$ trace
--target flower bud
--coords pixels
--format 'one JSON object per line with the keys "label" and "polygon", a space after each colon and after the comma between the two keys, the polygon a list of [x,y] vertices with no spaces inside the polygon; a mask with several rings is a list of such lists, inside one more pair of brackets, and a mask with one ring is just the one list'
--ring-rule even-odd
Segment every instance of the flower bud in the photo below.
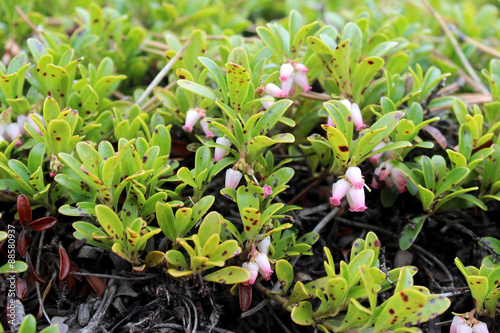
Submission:
{"label": "flower bud", "polygon": [[215,136],[213,132],[208,128],[208,120],[210,119],[204,118],[200,121],[200,123],[203,131],[204,131],[206,138],[212,138]]}
{"label": "flower bud", "polygon": [[269,185],[265,185],[263,188],[264,193],[263,194],[264,197],[262,198],[265,199],[269,194],[270,196],[273,192],[272,189]]}
{"label": "flower bud", "polygon": [[450,327],[450,333],[456,333],[457,331],[457,326],[466,322],[465,319],[460,316],[454,316],[452,323]]}
{"label": "flower bud", "polygon": [[356,126],[356,130],[359,131],[360,131],[366,127],[366,125],[364,124],[360,108],[359,107],[356,103],[352,103],[352,106],[350,110],[351,115],[353,120],[353,124]]}
{"label": "flower bud", "polygon": [[[215,149],[213,161],[216,162],[217,162],[223,158],[227,154],[228,150],[224,148],[218,147],[215,148]],[[230,147],[231,145],[231,141],[228,139],[224,137],[220,137],[216,139],[216,143],[222,145],[226,147]]]}
{"label": "flower bud", "polygon": [[364,179],[363,179],[361,171],[359,167],[349,167],[347,171],[346,170],[346,175],[349,180],[352,184],[354,189],[362,189],[364,184]]}
{"label": "flower bud", "polygon": [[192,132],[194,126],[200,118],[200,115],[198,111],[189,109],[186,114],[185,124],[182,128],[187,132]]}
{"label": "flower bud", "polygon": [[227,188],[236,189],[242,177],[243,176],[241,172],[233,169],[227,169],[226,173],[225,184],[225,188]]}
{"label": "flower bud", "polygon": [[359,212],[363,211],[368,208],[365,205],[365,195],[364,190],[363,188],[359,189],[357,189],[351,188],[346,195],[350,208],[348,209],[352,212]]}
{"label": "flower bud", "polygon": [[299,71],[300,72],[296,72],[295,75],[294,79],[298,86],[305,92],[306,92],[312,89],[311,88],[308,81],[307,75],[303,72]]}
{"label": "flower bud", "polygon": [[254,262],[246,262],[242,264],[242,267],[248,270],[250,274],[250,279],[246,282],[243,283],[243,285],[250,285],[254,284],[257,278],[259,270],[259,266]]}
{"label": "flower bud", "polygon": [[266,254],[268,254],[269,249],[271,241],[271,237],[269,236],[264,237],[266,238],[261,239],[257,246],[259,252]]}
{"label": "flower bud", "polygon": [[344,179],[339,179],[337,182],[332,185],[332,196],[330,199],[330,203],[335,206],[341,205],[340,204],[342,199],[347,193],[351,188],[351,184],[347,181]]}
{"label": "flower bud", "polygon": [[281,65],[280,72],[280,79],[282,82],[286,82],[290,77],[294,71],[294,69],[293,65],[289,63],[284,63],[286,64]]}
{"label": "flower bud", "polygon": [[293,63],[293,65],[297,71],[304,72],[302,73],[307,73],[309,70],[306,66],[301,63]]}
{"label": "flower bud", "polygon": [[266,110],[274,104],[274,102],[275,102],[273,97],[269,95],[267,95],[263,97],[271,99],[273,100],[261,100],[261,103],[264,108]]}
{"label": "flower bud", "polygon": [[267,255],[267,254],[263,253],[259,253],[254,257],[259,269],[259,271],[266,281],[269,280],[273,272],[270,265]]}
{"label": "flower bud", "polygon": [[[374,155],[369,158],[369,159],[372,163],[377,164],[380,162],[380,158],[385,154],[383,152]],[[386,146],[386,143],[382,141],[376,146],[372,150],[372,152],[376,151]]]}
{"label": "flower bud", "polygon": [[476,324],[472,327],[472,333],[489,333],[489,331],[486,323],[482,322],[480,322]]}
{"label": "flower bud", "polygon": [[285,97],[285,94],[281,88],[276,85],[272,83],[268,83],[264,88],[264,92],[268,95],[272,96],[273,97],[280,98]]}

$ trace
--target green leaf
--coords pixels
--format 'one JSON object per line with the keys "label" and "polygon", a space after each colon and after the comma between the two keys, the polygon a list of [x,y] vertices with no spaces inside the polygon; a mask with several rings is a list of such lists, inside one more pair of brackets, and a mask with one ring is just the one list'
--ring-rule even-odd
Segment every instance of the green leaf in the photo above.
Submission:
{"label": "green leaf", "polygon": [[473,298],[477,308],[482,309],[486,297],[488,292],[488,278],[484,276],[478,276],[470,275],[466,277],[466,278]]}
{"label": "green leaf", "polygon": [[390,299],[389,299],[378,317],[373,330],[374,333],[382,332],[399,326],[404,323],[405,319],[417,312],[427,301],[426,296],[420,292],[412,289],[406,289],[395,293]]}
{"label": "green leaf", "polygon": [[7,263],[0,267],[0,274],[16,274],[21,273],[27,270],[28,268],[27,264],[25,262],[19,261],[14,261],[14,263]]}
{"label": "green leaf", "polygon": [[98,221],[106,233],[112,238],[115,243],[125,244],[124,229],[121,221],[118,216],[112,209],[107,206],[103,205],[97,205],[95,209],[96,214]]}
{"label": "green leaf", "polygon": [[[250,85],[250,75],[247,69],[246,69],[241,65],[233,62],[226,64],[226,70],[230,96],[230,106],[237,112],[241,111],[243,107]],[[235,49],[231,52],[233,52],[237,49]]]}
{"label": "green leaf", "polygon": [[214,101],[218,99],[217,98],[213,92],[209,89],[197,83],[191,81],[185,80],[178,80],[177,82],[179,86],[183,88],[196,94]]}
{"label": "green leaf", "polygon": [[303,326],[309,326],[314,325],[315,321],[313,317],[313,311],[312,304],[307,301],[303,301],[294,306],[291,312],[291,319],[297,324]]}
{"label": "green leaf", "polygon": [[384,59],[377,57],[368,57],[361,62],[358,66],[354,75],[352,83],[352,92],[353,100],[361,104],[362,98],[362,94],[365,88],[367,88],[373,79],[376,73],[382,68],[384,64]]}
{"label": "green leaf", "polygon": [[206,281],[215,282],[222,284],[234,284],[246,282],[250,279],[250,273],[245,269],[241,267],[234,266],[230,266],[221,269],[213,273],[207,275],[202,278]]}
{"label": "green leaf", "polygon": [[36,332],[37,324],[36,320],[34,316],[30,314],[28,314],[23,320],[20,327],[19,328],[19,333],[34,333]]}
{"label": "green leaf", "polygon": [[401,233],[399,237],[399,245],[402,250],[406,250],[411,247],[418,235],[427,217],[428,216],[422,216],[418,217],[412,218],[412,222],[406,224]]}
{"label": "green leaf", "polygon": [[294,279],[293,268],[291,264],[287,261],[282,259],[276,262],[276,264],[275,269],[278,280],[280,282],[283,293],[286,293],[291,286],[293,282]]}
{"label": "green leaf", "polygon": [[455,186],[460,185],[461,181],[470,173],[469,169],[465,167],[459,167],[452,170],[447,174],[445,178],[443,178],[437,186],[435,194],[436,197]]}
{"label": "green leaf", "polygon": [[423,207],[424,211],[428,211],[431,209],[431,205],[433,204],[435,196],[432,191],[418,184],[417,186],[420,195],[420,199],[422,202]]}
{"label": "green leaf", "polygon": [[217,64],[210,59],[205,57],[198,57],[198,59],[209,72],[212,76],[217,84],[219,93],[223,100],[227,104],[228,102],[227,91],[227,87],[226,80],[222,72]]}
{"label": "green leaf", "polygon": [[184,255],[180,252],[176,250],[169,250],[165,255],[165,259],[171,264],[173,265],[182,267],[187,270],[189,268],[188,267],[186,263]]}

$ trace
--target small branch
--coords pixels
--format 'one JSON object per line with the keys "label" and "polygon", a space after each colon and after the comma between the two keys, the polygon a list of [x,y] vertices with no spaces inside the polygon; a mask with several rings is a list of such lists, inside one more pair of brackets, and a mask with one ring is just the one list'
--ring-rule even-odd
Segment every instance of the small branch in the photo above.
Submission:
{"label": "small branch", "polygon": [[243,318],[249,317],[250,316],[256,313],[266,306],[270,301],[270,298],[266,298],[266,299],[262,301],[254,307],[242,313],[241,313],[240,317]]}
{"label": "small branch", "polygon": [[156,278],[160,275],[157,274],[152,274],[145,276],[139,276],[141,275],[130,277],[126,277],[122,276],[105,274],[101,274],[86,272],[70,272],[70,274],[81,276],[89,276],[101,278],[106,278],[118,280],[127,280],[132,281],[145,280],[149,280],[155,278]]}
{"label": "small branch", "polygon": [[308,99],[320,101],[329,101],[333,99],[328,95],[322,93],[310,92],[304,92],[300,94],[300,98],[301,97]]}
{"label": "small branch", "polygon": [[427,0],[422,0],[422,2],[428,10],[436,19],[439,23],[453,46],[463,65],[470,76],[476,83],[475,89],[479,92],[486,94],[490,91],[485,87],[478,76],[463,52],[458,42],[453,35],[451,31],[443,18],[432,6]]}
{"label": "small branch", "polygon": [[340,210],[342,206],[338,206],[340,207],[336,207],[325,216],[315,227],[312,231],[313,232],[320,233],[323,228],[337,215]]}
{"label": "small branch", "polygon": [[103,298],[99,306],[94,315],[90,321],[87,326],[80,330],[80,332],[85,333],[90,333],[98,331],[98,327],[104,316],[111,304],[113,300],[116,293],[117,289],[116,285],[114,284],[114,280],[110,280]]}
{"label": "small branch", "polygon": [[447,26],[451,29],[449,30],[453,31],[456,34],[461,41],[475,45],[478,49],[479,50],[484,53],[496,58],[500,58],[500,52],[478,41],[466,35],[462,32],[460,31],[456,25],[451,24]]}
{"label": "small branch", "polygon": [[324,177],[321,177],[319,178],[307,187],[293,198],[287,203],[287,205],[291,205],[298,201],[314,187],[316,186],[323,181]]}
{"label": "small branch", "polygon": [[39,38],[40,36],[40,32],[36,26],[31,21],[20,7],[16,5],[15,8],[15,9],[22,19]]}
{"label": "small branch", "polygon": [[168,50],[170,49],[168,45],[167,44],[152,40],[144,40],[143,43],[149,46],[152,46],[157,48],[161,50]]}
{"label": "small branch", "polygon": [[[39,272],[41,260],[41,255],[43,244],[45,233],[47,231],[43,230],[41,234],[39,241],[37,257],[35,270],[37,275],[39,275]],[[44,306],[43,301],[41,294],[40,284],[37,280],[36,283],[36,288],[38,300],[43,313],[46,319],[50,325],[51,321],[46,311]]]}
{"label": "small branch", "polygon": [[165,52],[160,50],[155,49],[143,46],[139,46],[139,49],[143,51],[159,55],[163,57],[165,56]]}
{"label": "small branch", "polygon": [[175,64],[179,58],[181,58],[183,54],[192,42],[192,39],[189,39],[182,48],[163,68],[157,75],[154,79],[139,98],[136,103],[138,105],[142,104],[146,98],[161,81]]}

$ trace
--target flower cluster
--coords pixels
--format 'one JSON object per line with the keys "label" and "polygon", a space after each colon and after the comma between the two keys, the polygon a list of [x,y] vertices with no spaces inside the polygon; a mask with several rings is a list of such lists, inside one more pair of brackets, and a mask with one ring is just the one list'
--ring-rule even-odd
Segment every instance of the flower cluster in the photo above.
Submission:
{"label": "flower cluster", "polygon": [[398,168],[393,166],[390,162],[386,161],[381,163],[380,166],[375,169],[374,173],[375,175],[372,180],[371,187],[379,189],[377,178],[376,180],[376,175],[380,181],[384,182],[388,186],[395,186],[399,193],[403,193],[408,185],[407,179],[403,172],[398,169]]}
{"label": "flower cluster", "polygon": [[[349,101],[345,99],[339,101],[346,106],[349,110],[352,118],[353,123],[356,127],[357,132],[367,127],[365,126],[360,109],[357,103],[352,103]],[[330,116],[328,116],[327,125],[330,126],[335,127],[335,124],[333,120]]]}
{"label": "flower cluster", "polygon": [[186,114],[185,125],[181,127],[187,132],[192,132],[193,128],[200,119],[200,124],[207,138],[211,138],[214,137],[214,133],[208,128],[208,123],[210,119],[206,118],[205,110],[198,108],[193,109],[189,109]]}
{"label": "flower cluster", "polygon": [[347,180],[342,178],[332,185],[332,196],[330,199],[330,203],[335,206],[340,205],[342,198],[346,196],[350,207],[350,211],[355,212],[359,212],[363,211],[367,208],[365,205],[365,197],[364,188],[365,184],[362,175],[361,170],[357,167],[349,167],[346,172],[346,176]]}
{"label": "flower cluster", "polygon": [[248,270],[250,274],[250,279],[246,282],[243,283],[243,285],[250,285],[254,284],[257,278],[259,273],[266,281],[269,280],[273,272],[271,268],[270,263],[268,257],[268,252],[271,240],[269,235],[259,242],[257,246],[259,250],[254,249],[251,253],[251,257],[250,261],[243,263],[242,267]]}
{"label": "flower cluster", "polygon": [[[34,121],[28,114],[28,116],[22,115],[18,115],[16,123],[6,124],[0,124],[0,141],[7,141],[6,137],[12,141],[14,141],[18,136],[23,135],[25,131],[24,128],[25,123],[29,123],[39,134],[43,134],[39,128]],[[44,117],[37,113],[33,113],[33,115],[39,118],[43,125],[44,121]],[[20,140],[16,142],[16,146],[20,146],[22,143]]]}
{"label": "flower cluster", "polygon": [[466,321],[462,316],[456,315],[453,320],[450,329],[450,333],[488,333],[489,331],[486,323],[479,321],[472,317]]}

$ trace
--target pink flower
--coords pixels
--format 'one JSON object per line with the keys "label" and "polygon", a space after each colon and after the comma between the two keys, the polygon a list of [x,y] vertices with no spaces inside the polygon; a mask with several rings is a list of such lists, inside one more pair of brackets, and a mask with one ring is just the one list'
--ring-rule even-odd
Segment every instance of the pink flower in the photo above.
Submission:
{"label": "pink flower", "polygon": [[261,103],[262,105],[266,110],[274,104],[274,99],[273,97],[269,95],[265,95],[264,98],[268,98],[272,100],[261,100]]}
{"label": "pink flower", "polygon": [[294,67],[293,65],[289,63],[284,63],[286,64],[281,65],[280,72],[280,79],[282,82],[286,82],[292,74],[294,71]]}
{"label": "pink flower", "polygon": [[465,321],[464,323],[458,324],[456,328],[456,333],[472,333],[473,331],[473,330]]}
{"label": "pink flower", "polygon": [[462,317],[458,316],[454,316],[452,323],[450,327],[450,333],[456,333],[457,327],[458,325],[467,322]]}
{"label": "pink flower", "polygon": [[472,333],[489,333],[489,331],[486,323],[482,322],[478,322],[480,323],[475,324],[472,329]]}
{"label": "pink flower", "polygon": [[390,176],[393,166],[391,163],[387,162],[382,162],[380,165],[380,170],[378,175],[380,180],[383,181],[388,177]]}
{"label": "pink flower", "polygon": [[272,83],[268,83],[264,88],[264,92],[268,95],[272,96],[273,97],[280,98],[285,97],[285,94],[281,88],[276,85]]}
{"label": "pink flower", "polygon": [[196,110],[197,110],[200,117],[201,118],[205,118],[206,116],[206,111],[204,109],[200,108],[197,107]]}
{"label": "pink flower", "polygon": [[270,236],[264,237],[266,238],[261,239],[257,246],[259,251],[259,252],[263,253],[268,254],[269,249],[271,241],[271,237]]}
{"label": "pink flower", "polygon": [[330,203],[335,206],[341,205],[340,204],[342,199],[347,193],[351,188],[351,184],[347,181],[344,179],[340,179],[335,183],[333,184],[332,189],[332,196],[330,199]]}
{"label": "pink flower", "polygon": [[293,65],[297,71],[303,72],[304,73],[308,73],[309,69],[304,65],[300,63],[293,63]]}
{"label": "pink flower", "polygon": [[254,256],[255,262],[257,263],[259,270],[260,274],[263,276],[266,281],[269,280],[273,272],[270,265],[267,255],[268,254],[262,253],[258,253],[258,254]]}
{"label": "pink flower", "polygon": [[354,189],[362,189],[364,185],[364,179],[363,179],[361,171],[359,167],[349,167],[347,171],[346,170],[346,175],[349,180],[352,184]]}
{"label": "pink flower", "polygon": [[[7,126],[5,131],[11,141],[14,141],[18,136],[22,135],[22,134],[17,123],[12,123]],[[22,144],[20,140],[18,141],[17,141],[15,145],[18,146]]]}
{"label": "pink flower", "polygon": [[335,127],[335,124],[331,116],[328,116],[327,122],[327,126]]}
{"label": "pink flower", "polygon": [[296,93],[295,86],[297,85],[305,92],[310,90],[311,88],[308,81],[307,75],[308,69],[305,65],[298,63],[293,63],[293,65],[289,63],[284,63],[280,69],[280,73],[281,89],[285,95],[285,97],[292,93]]}
{"label": "pink flower", "polygon": [[27,119],[27,123],[31,125],[40,135],[42,135],[42,131],[41,130],[38,126],[33,119],[33,117],[37,117],[39,119],[43,126],[45,126],[44,120],[43,116],[37,113],[32,113]]}
{"label": "pink flower", "polygon": [[356,131],[360,131],[367,126],[364,124],[360,108],[359,107],[356,103],[352,103],[349,101],[345,99],[339,101],[344,104],[349,110],[353,121],[353,123],[356,127]]}
{"label": "pink flower", "polygon": [[[216,162],[217,162],[223,158],[224,158],[228,151],[227,149],[219,147],[216,147],[215,149],[213,161]],[[231,145],[231,141],[228,139],[224,137],[220,137],[216,139],[216,143],[218,144],[229,148]]]}
{"label": "pink flower", "polygon": [[298,71],[300,72],[296,72],[295,75],[294,79],[298,86],[305,92],[306,92],[312,89],[311,88],[309,84],[307,76],[305,73],[306,72]]}
{"label": "pink flower", "polygon": [[227,169],[226,173],[225,184],[225,188],[227,188],[236,189],[242,177],[243,176],[241,172],[233,169]]}
{"label": "pink flower", "polygon": [[213,132],[208,128],[208,121],[211,119],[203,118],[200,122],[203,131],[204,131],[206,138],[212,138],[215,136]]}
{"label": "pink flower", "polygon": [[273,193],[272,189],[269,185],[265,185],[263,188],[264,194],[263,194],[264,196],[263,198],[264,200],[267,196],[272,194]]}
{"label": "pink flower", "polygon": [[[369,158],[369,159],[372,163],[377,164],[380,162],[380,158],[385,154],[383,152],[374,155]],[[386,146],[386,143],[382,141],[376,146],[372,150],[372,152],[376,151]]]}
{"label": "pink flower", "polygon": [[182,128],[187,132],[192,132],[193,128],[197,122],[200,118],[200,115],[198,111],[190,109],[190,110],[187,111],[186,115],[185,124]]}
{"label": "pink flower", "polygon": [[254,284],[257,278],[259,270],[259,266],[254,262],[246,262],[242,264],[242,267],[248,270],[250,274],[250,279],[246,282],[243,283],[243,285],[250,285]]}
{"label": "pink flower", "polygon": [[346,196],[350,207],[349,210],[352,212],[359,212],[363,211],[368,208],[365,205],[365,197],[364,190],[363,188],[359,189],[351,188],[348,192]]}
{"label": "pink flower", "polygon": [[290,78],[285,81],[282,81],[281,86],[281,88],[285,95],[285,97],[288,97],[292,91],[292,89],[294,86],[294,78],[293,80],[294,75],[292,74]]}
{"label": "pink flower", "polygon": [[[404,173],[394,166],[391,170],[390,175],[390,179],[391,179],[398,190],[399,193],[403,193],[405,190],[407,185],[408,185],[406,177]],[[387,182],[387,177],[386,179],[386,184]]]}

